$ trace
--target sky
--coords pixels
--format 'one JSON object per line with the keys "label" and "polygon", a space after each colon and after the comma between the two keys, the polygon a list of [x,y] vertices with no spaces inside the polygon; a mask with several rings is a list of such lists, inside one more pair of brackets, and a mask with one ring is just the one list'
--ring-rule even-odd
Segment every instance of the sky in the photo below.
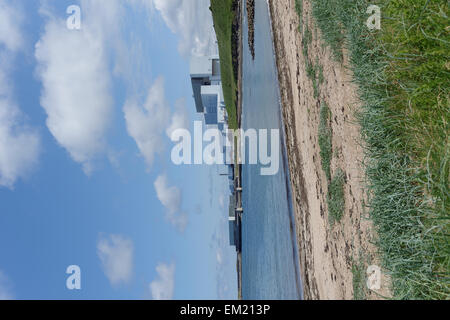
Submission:
{"label": "sky", "polygon": [[[216,46],[208,0],[32,0],[0,0],[0,299],[237,299],[236,256],[234,249],[228,245],[227,204],[227,179],[218,175],[222,169],[216,166],[175,166],[169,154],[174,145],[169,138],[173,130],[180,128],[193,129],[193,122],[202,118],[195,111],[189,77],[189,57],[216,53]],[[81,273],[81,290],[69,290],[66,285],[68,266],[79,266]],[[80,6],[80,29],[68,28],[67,20],[75,13],[67,8],[73,5]]]}

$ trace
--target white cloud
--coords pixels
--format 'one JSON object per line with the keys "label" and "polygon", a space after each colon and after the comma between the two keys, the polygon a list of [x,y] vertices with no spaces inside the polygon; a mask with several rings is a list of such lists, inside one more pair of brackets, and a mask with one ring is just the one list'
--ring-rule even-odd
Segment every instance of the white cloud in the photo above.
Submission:
{"label": "white cloud", "polygon": [[24,178],[35,165],[37,163],[40,149],[40,139],[38,133],[33,129],[26,125],[26,119],[20,110],[13,98],[13,89],[10,84],[13,81],[8,77],[14,64],[14,55],[15,51],[20,50],[23,43],[20,27],[22,19],[16,8],[8,4],[8,2],[1,1],[0,4],[0,187],[1,185],[12,189],[18,178]]}
{"label": "white cloud", "polygon": [[0,1],[0,47],[5,46],[8,50],[12,51],[16,51],[20,49],[23,45],[23,38],[22,34],[20,30],[20,26],[23,20],[23,17],[19,9],[11,5],[9,1]]}
{"label": "white cloud", "polygon": [[150,89],[146,101],[142,107],[134,100],[128,100],[123,109],[125,117],[128,133],[135,141],[149,168],[152,166],[156,154],[160,154],[164,149],[164,145],[163,134],[168,125],[170,117],[170,112],[168,104],[165,98],[164,83],[164,79],[160,76]]}
{"label": "white cloud", "polygon": [[92,160],[105,149],[105,137],[112,111],[112,102],[110,90],[110,77],[108,71],[104,44],[101,33],[87,22],[82,25],[82,30],[76,31],[68,30],[65,25],[65,21],[49,15],[44,34],[36,45],[35,55],[39,65],[37,70],[43,85],[41,104],[47,114],[47,127],[60,145],[66,149],[74,160],[82,165],[85,172],[89,174],[92,169]]}
{"label": "white cloud", "polygon": [[162,204],[166,209],[166,217],[170,223],[172,223],[181,233],[185,230],[187,223],[187,215],[181,211],[181,205],[182,199],[181,190],[177,187],[173,186],[169,187],[166,175],[162,175],[158,177],[154,183],[154,185],[158,198]]}
{"label": "white cloud", "polygon": [[124,105],[123,110],[128,133],[135,141],[139,150],[145,161],[149,170],[150,170],[154,162],[156,156],[161,154],[165,149],[165,138],[164,133],[170,138],[173,131],[177,129],[189,127],[189,117],[184,99],[180,99],[176,101],[173,114],[165,96],[164,77],[158,77],[149,89],[145,102],[142,104],[138,102],[136,98],[129,98]]}
{"label": "white cloud", "polygon": [[116,35],[117,31],[120,27],[122,17],[122,13],[124,9],[124,0],[109,0],[106,6],[104,2],[96,0],[81,0],[82,16],[82,22],[86,21],[88,25],[87,28],[93,28],[97,29],[96,32],[102,33],[102,38]]}
{"label": "white cloud", "polygon": [[15,104],[0,96],[0,186],[4,186],[9,188],[13,187],[18,178],[25,178],[28,173],[37,163],[40,150],[40,138],[36,131],[22,124],[22,120],[23,116]]}
{"label": "white cloud", "polygon": [[170,139],[173,132],[178,129],[188,129],[189,127],[189,115],[187,111],[187,109],[184,98],[182,98],[177,101],[175,105],[175,111],[172,115],[172,117],[170,125],[166,131],[167,135]]}
{"label": "white cloud", "polygon": [[[174,1],[165,4],[159,0],[157,7],[152,0],[110,0],[106,7],[101,1],[91,0],[82,0],[82,29],[77,31],[69,30],[65,27],[65,20],[57,18],[51,11],[47,2],[43,2],[41,12],[47,19],[44,33],[36,46],[35,56],[38,62],[37,72],[42,81],[43,87],[41,103],[47,114],[47,126],[58,143],[69,153],[73,160],[81,164],[88,175],[93,169],[95,159],[107,153],[107,129],[114,111],[111,88],[112,75],[124,78],[130,92],[136,92],[140,85],[146,82],[149,70],[137,67],[145,64],[142,43],[122,27],[126,21],[124,14],[129,7],[135,10],[146,10],[150,16],[155,7],[161,9],[168,19],[181,9],[184,13],[175,14],[186,16],[186,21],[193,25],[188,33],[199,34],[196,17],[204,11],[208,13],[208,6],[203,8],[197,1],[184,2],[179,10],[174,7]],[[185,110],[180,109],[171,117],[169,108],[164,96],[164,86],[162,78],[158,78],[150,89],[147,100],[142,106],[137,98],[129,98],[123,108],[125,116],[128,132],[135,140],[149,168],[152,166],[155,156],[163,151],[163,131],[169,132],[177,126],[184,126],[186,122]],[[109,62],[113,62],[113,72],[108,70]],[[178,25],[179,30],[186,31],[182,26]],[[198,12],[197,7],[203,9]]]}
{"label": "white cloud", "polygon": [[120,235],[111,235],[108,237],[104,237],[100,238],[97,244],[97,250],[102,266],[104,272],[112,285],[115,286],[123,283],[127,283],[131,280],[133,267],[133,255],[134,250],[132,241]]}
{"label": "white cloud", "polygon": [[179,50],[182,55],[204,55],[210,53],[215,50],[216,44],[216,39],[213,27],[212,16],[209,8],[210,4],[210,0],[153,0],[154,7],[160,12],[163,19],[172,32],[180,35]]}
{"label": "white cloud", "polygon": [[158,274],[158,278],[150,283],[150,289],[152,296],[153,300],[169,300],[173,299],[174,294],[175,276],[175,265],[173,264],[169,265],[161,263],[155,268]]}
{"label": "white cloud", "polygon": [[8,279],[4,273],[0,270],[0,300],[10,300],[14,299],[13,295],[11,291],[11,287],[9,279]]}

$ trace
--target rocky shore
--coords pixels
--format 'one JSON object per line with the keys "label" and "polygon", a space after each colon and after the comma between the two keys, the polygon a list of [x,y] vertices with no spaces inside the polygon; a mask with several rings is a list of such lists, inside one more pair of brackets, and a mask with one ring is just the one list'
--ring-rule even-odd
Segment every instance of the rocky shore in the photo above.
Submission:
{"label": "rocky shore", "polygon": [[241,124],[241,110],[242,110],[240,101],[241,89],[241,72],[242,36],[242,8],[243,10],[242,2],[243,0],[234,0],[232,8],[234,18],[232,26],[232,56],[233,72],[234,78],[237,82],[236,99],[235,103],[237,116],[238,128],[240,128]]}
{"label": "rocky shore", "polygon": [[255,0],[246,0],[246,5],[248,21],[248,42],[250,50],[253,60],[255,59],[255,44],[254,46],[255,38],[254,34],[255,16]]}

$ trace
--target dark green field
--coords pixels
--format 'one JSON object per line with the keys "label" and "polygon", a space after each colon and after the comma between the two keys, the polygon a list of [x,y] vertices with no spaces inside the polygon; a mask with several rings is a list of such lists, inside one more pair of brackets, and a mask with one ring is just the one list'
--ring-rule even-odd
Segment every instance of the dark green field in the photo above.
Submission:
{"label": "dark green field", "polygon": [[232,38],[233,22],[235,18],[235,14],[233,10],[233,5],[236,0],[211,0],[211,8],[213,20],[218,42],[221,65],[222,83],[226,107],[229,117],[229,127],[235,130],[238,126],[237,119],[237,110],[236,106],[237,98],[237,81],[233,64],[233,45]]}

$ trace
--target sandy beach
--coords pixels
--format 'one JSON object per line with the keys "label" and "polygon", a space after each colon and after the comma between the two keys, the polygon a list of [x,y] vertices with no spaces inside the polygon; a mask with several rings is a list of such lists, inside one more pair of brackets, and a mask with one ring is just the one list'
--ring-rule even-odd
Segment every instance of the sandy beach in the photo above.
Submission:
{"label": "sandy beach", "polygon": [[[376,264],[378,260],[375,247],[370,243],[374,236],[371,222],[367,217],[367,211],[364,206],[366,195],[364,188],[364,172],[361,164],[364,159],[359,127],[354,116],[360,105],[356,92],[357,88],[351,83],[352,75],[348,68],[348,57],[345,53],[343,63],[334,62],[329,48],[321,45],[320,32],[313,24],[310,1],[303,1],[303,24],[307,23],[312,31],[312,42],[309,48],[309,56],[323,66],[323,82],[319,95],[315,97],[312,82],[307,77],[305,58],[302,53],[302,37],[299,31],[300,20],[295,8],[295,0],[269,0],[271,11],[285,126],[294,203],[296,214],[296,224],[305,299],[354,299],[352,266],[358,261],[364,260]],[[328,103],[332,116],[331,122],[333,153],[331,168],[332,173],[341,167],[345,174],[345,212],[341,221],[333,226],[329,222],[327,203],[327,177],[322,169],[318,139],[319,113],[322,102]],[[379,295],[372,291],[367,298],[372,299],[388,295],[385,276]]]}

